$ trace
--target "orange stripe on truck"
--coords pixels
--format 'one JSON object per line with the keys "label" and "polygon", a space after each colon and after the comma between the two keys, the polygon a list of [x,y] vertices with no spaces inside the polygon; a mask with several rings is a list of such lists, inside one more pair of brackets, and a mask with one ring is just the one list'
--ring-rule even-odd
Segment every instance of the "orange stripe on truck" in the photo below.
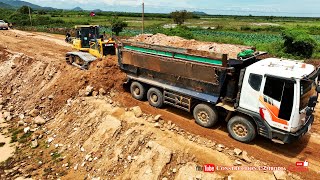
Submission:
{"label": "orange stripe on truck", "polygon": [[276,122],[284,125],[288,125],[288,121],[284,120],[280,118],[278,118],[279,112],[279,108],[264,101],[264,98],[260,96],[259,100],[265,107],[267,111],[271,114],[272,120],[274,122]]}

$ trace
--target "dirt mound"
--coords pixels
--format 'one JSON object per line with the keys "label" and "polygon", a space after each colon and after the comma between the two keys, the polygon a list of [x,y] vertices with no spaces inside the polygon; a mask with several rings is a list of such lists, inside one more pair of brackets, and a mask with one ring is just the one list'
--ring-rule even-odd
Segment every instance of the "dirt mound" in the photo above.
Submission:
{"label": "dirt mound", "polygon": [[167,36],[163,34],[157,34],[153,35],[147,34],[141,34],[143,35],[138,35],[129,40],[151,44],[167,46],[179,47],[182,48],[199,50],[212,52],[217,53],[228,54],[230,59],[231,58],[237,58],[238,53],[246,49],[250,49],[252,47],[247,46],[237,45],[228,44],[224,44],[212,42],[202,42],[194,40],[187,40],[180,37],[174,36]]}
{"label": "dirt mound", "polygon": [[[20,53],[10,52],[3,49],[0,49],[0,75],[1,79],[0,86],[0,91],[5,98],[13,100],[12,104],[18,111],[27,111],[35,108],[46,113],[51,116],[64,105],[64,104],[68,99],[77,95],[80,89],[82,89],[89,85],[93,86],[97,92],[101,87],[108,91],[112,89],[122,90],[122,86],[125,76],[118,68],[114,57],[109,57],[98,60],[91,65],[89,71],[83,71],[72,66],[69,66],[65,63],[52,63],[32,58]],[[54,97],[50,100],[48,99],[49,95]]]}

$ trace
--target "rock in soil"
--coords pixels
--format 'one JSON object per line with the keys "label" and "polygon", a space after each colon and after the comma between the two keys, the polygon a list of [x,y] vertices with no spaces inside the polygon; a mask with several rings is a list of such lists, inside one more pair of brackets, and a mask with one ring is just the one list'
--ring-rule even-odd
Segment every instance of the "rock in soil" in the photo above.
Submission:
{"label": "rock in soil", "polygon": [[234,154],[238,156],[238,154],[239,156],[242,152],[243,151],[237,148],[234,149]]}
{"label": "rock in soil", "polygon": [[234,165],[237,166],[241,166],[242,164],[239,160],[235,160]]}
{"label": "rock in soil", "polygon": [[287,180],[287,175],[285,171],[273,171],[273,173],[276,179],[279,180]]}
{"label": "rock in soil", "polygon": [[103,96],[107,94],[105,93],[107,93],[105,89],[101,88],[99,90],[99,95]]}
{"label": "rock in soil", "polygon": [[161,118],[161,115],[158,115],[154,117],[154,121],[158,122]]}
{"label": "rock in soil", "polygon": [[138,106],[136,106],[131,109],[133,110],[135,117],[137,117],[138,118],[142,116],[143,113],[142,112],[141,108]]}
{"label": "rock in soil", "polygon": [[38,125],[42,125],[46,123],[46,120],[39,116],[38,116],[34,119],[34,123]]}
{"label": "rock in soil", "polygon": [[40,113],[40,111],[38,109],[34,109],[30,111],[29,114],[30,116],[35,117],[39,115]]}
{"label": "rock in soil", "polygon": [[37,140],[35,140],[31,142],[31,148],[35,148],[38,147],[38,143]]}
{"label": "rock in soil", "polygon": [[90,93],[92,93],[94,88],[91,86],[87,86],[85,90],[85,95],[88,96],[92,94]]}
{"label": "rock in soil", "polygon": [[252,161],[248,156],[246,151],[243,151],[242,153],[242,157],[241,158],[245,161],[249,163],[253,162]]}

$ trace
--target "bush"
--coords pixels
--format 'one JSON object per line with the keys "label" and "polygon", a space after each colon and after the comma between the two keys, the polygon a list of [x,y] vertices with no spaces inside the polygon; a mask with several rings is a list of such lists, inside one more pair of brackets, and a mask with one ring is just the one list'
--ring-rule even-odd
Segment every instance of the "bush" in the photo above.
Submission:
{"label": "bush", "polygon": [[37,13],[40,15],[46,15],[48,13],[44,10],[39,10]]}
{"label": "bush", "polygon": [[120,32],[122,32],[124,28],[128,26],[128,23],[123,21],[116,16],[114,16],[108,21],[110,21],[112,32],[113,32],[118,36]]}
{"label": "bush", "polygon": [[174,22],[175,23],[179,25],[181,25],[188,19],[192,17],[192,16],[193,15],[185,10],[181,10],[183,11],[179,11],[171,12],[170,15]]}
{"label": "bush", "polygon": [[309,30],[310,34],[316,35],[320,35],[320,26],[311,26],[307,28]]}
{"label": "bush", "polygon": [[184,26],[176,26],[178,27],[167,29],[162,29],[160,32],[169,36],[177,36],[182,37],[188,39],[193,39],[194,37],[192,31],[188,28]]}
{"label": "bush", "polygon": [[15,25],[22,26],[26,26],[31,25],[29,17],[27,14],[15,13],[13,14],[9,17],[10,21],[11,22],[15,24]]}
{"label": "bush", "polygon": [[314,51],[317,46],[316,41],[308,34],[304,31],[300,30],[287,30],[282,33],[282,36],[284,40],[284,44],[285,52],[286,52],[293,55],[298,56],[305,58],[309,58],[313,56]]}
{"label": "bush", "polygon": [[22,6],[22,7],[18,9],[18,12],[22,14],[29,14],[29,9],[31,14],[33,11],[30,7],[26,6]]}

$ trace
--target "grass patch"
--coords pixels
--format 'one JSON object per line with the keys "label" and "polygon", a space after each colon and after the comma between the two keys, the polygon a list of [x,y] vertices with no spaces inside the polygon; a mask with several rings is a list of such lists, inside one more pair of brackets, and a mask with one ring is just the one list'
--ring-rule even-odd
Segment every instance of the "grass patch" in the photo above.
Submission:
{"label": "grass patch", "polygon": [[52,156],[52,160],[58,160],[61,156],[61,154],[57,152],[54,152]]}
{"label": "grass patch", "polygon": [[12,134],[10,143],[13,143],[18,141],[18,134],[22,133],[23,131],[23,129],[13,129],[11,132]]}
{"label": "grass patch", "polygon": [[19,139],[18,141],[19,143],[23,143],[27,142],[28,138],[32,135],[32,132],[30,132],[23,134]]}
{"label": "grass patch", "polygon": [[[28,138],[32,135],[32,132],[24,133],[23,129],[11,129],[10,131],[12,135],[11,134],[11,139],[10,143],[19,142],[19,143],[23,143],[27,142]],[[20,133],[21,135],[23,132],[23,135],[19,137]]]}

